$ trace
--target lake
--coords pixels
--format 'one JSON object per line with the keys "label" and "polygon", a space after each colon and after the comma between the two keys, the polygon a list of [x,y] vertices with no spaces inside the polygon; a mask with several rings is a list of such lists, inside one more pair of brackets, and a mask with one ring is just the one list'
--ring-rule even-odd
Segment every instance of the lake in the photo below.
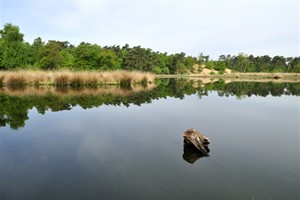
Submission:
{"label": "lake", "polygon": [[[16,92],[12,94],[2,89],[0,96],[0,200],[19,199],[147,199],[266,199],[300,199],[300,83],[227,83],[220,81],[202,86],[201,82],[193,83],[181,80],[170,79],[161,81],[157,87],[148,90],[131,93],[129,88],[124,95],[108,93],[76,95],[45,93],[41,95]],[[193,127],[211,139],[209,157],[203,157],[197,152],[184,149],[183,131]]]}

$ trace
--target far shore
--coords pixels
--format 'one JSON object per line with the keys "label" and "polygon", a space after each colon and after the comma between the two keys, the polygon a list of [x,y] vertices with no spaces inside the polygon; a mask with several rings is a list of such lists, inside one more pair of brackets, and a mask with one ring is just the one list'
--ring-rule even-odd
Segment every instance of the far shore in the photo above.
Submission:
{"label": "far shore", "polygon": [[196,74],[197,73],[183,74],[174,74],[156,75],[157,78],[180,78],[193,80],[212,79],[210,80],[219,79],[223,79],[227,81],[236,81],[257,82],[271,82],[269,81],[276,82],[300,82],[300,73],[268,73],[264,72],[250,73],[246,73],[236,72],[236,73],[214,74],[204,74],[200,73]]}

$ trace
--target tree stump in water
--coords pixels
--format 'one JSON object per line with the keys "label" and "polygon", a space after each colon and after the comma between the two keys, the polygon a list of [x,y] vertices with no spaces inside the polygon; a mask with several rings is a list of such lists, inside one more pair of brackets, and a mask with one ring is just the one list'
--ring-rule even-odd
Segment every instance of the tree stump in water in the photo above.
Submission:
{"label": "tree stump in water", "polygon": [[194,128],[190,128],[192,129],[189,129],[183,133],[184,141],[184,145],[192,145],[198,149],[203,155],[204,156],[209,156],[209,150],[207,146],[211,143],[210,142],[209,138],[203,135],[195,129]]}

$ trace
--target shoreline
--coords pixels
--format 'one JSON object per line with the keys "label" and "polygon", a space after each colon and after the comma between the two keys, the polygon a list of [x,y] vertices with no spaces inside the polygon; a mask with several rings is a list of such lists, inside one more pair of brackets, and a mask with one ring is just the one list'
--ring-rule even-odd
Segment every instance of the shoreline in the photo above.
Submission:
{"label": "shoreline", "polygon": [[167,75],[169,74],[161,75],[156,75],[157,78],[179,78],[193,80],[212,79],[210,80],[219,79],[223,79],[227,81],[233,81],[240,82],[244,81],[249,82],[271,82],[269,81],[276,82],[300,82],[300,73],[270,73],[262,72],[246,73],[236,72],[236,73],[214,74],[211,75],[207,74],[192,74],[194,73],[189,74],[185,74],[179,75],[181,74]]}

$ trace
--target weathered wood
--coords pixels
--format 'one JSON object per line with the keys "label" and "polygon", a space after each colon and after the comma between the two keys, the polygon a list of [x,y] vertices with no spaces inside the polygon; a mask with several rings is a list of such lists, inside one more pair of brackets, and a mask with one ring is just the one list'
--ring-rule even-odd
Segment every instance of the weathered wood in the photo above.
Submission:
{"label": "weathered wood", "polygon": [[187,145],[193,144],[204,156],[209,156],[209,152],[206,147],[207,147],[208,144],[210,144],[210,142],[209,138],[203,135],[195,129],[194,128],[190,128],[192,129],[189,129],[183,133],[183,136],[185,140]]}

